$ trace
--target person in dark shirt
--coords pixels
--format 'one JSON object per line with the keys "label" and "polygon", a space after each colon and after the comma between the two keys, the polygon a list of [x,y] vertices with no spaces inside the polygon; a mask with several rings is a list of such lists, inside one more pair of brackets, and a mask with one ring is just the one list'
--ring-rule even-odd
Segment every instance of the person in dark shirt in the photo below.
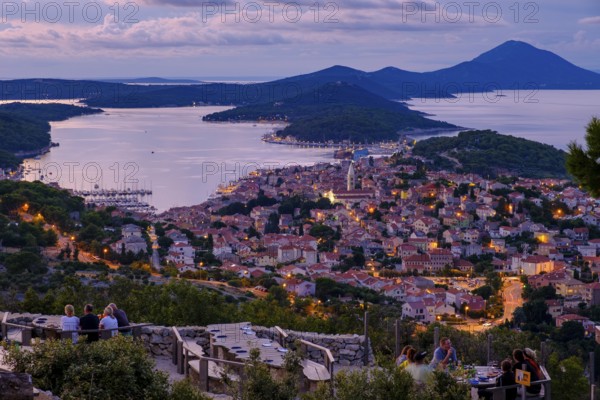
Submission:
{"label": "person in dark shirt", "polygon": [[[109,304],[109,305],[113,310],[113,314],[116,319],[117,319],[118,325],[119,328],[127,326],[129,326],[129,322],[126,313],[122,310],[117,308],[117,306],[113,303]],[[131,335],[131,329],[125,329],[121,330],[120,328],[120,333],[124,335]]]}
{"label": "person in dark shirt", "polygon": [[[510,360],[505,360],[501,363],[502,375],[497,378],[496,385],[499,386],[510,386],[516,384],[515,380],[515,376],[512,370],[512,365]],[[517,397],[517,387],[514,388],[506,389],[505,394],[505,400],[515,400]]]}
{"label": "person in dark shirt", "polygon": [[[512,364],[510,360],[504,360],[501,364],[502,374],[496,380],[496,387],[516,385],[515,376],[512,370]],[[517,397],[517,387],[514,388],[506,389],[504,393],[504,400],[515,400]],[[491,400],[493,397],[493,393],[488,389],[478,389],[479,399]]]}
{"label": "person in dark shirt", "polygon": [[[90,304],[86,304],[84,308],[84,315],[80,319],[80,326],[81,330],[99,330],[99,320],[98,316],[92,313],[94,307]],[[90,343],[94,341],[98,341],[99,337],[98,332],[90,332],[88,333],[84,333],[87,337],[87,342]]]}

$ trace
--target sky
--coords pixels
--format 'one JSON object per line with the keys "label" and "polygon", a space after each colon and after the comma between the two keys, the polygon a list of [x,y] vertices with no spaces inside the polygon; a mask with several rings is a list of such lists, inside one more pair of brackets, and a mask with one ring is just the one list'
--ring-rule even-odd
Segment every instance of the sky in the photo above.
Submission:
{"label": "sky", "polygon": [[373,71],[388,66],[421,72],[443,68],[468,60],[508,40],[522,40],[540,48],[552,51],[581,67],[600,72],[600,0],[489,1],[485,0],[427,1],[389,0],[285,1],[263,0],[254,1],[154,0],[17,0],[0,0],[0,75],[1,79],[44,77],[65,78],[160,77],[282,77],[311,72],[334,65],[344,65],[367,71]]}

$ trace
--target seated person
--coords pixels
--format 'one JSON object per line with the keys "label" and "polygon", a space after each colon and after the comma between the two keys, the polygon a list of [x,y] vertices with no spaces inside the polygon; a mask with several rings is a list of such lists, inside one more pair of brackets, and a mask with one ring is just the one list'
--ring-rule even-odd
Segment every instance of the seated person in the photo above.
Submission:
{"label": "seated person", "polygon": [[408,359],[408,353],[410,349],[413,349],[413,347],[409,345],[406,345],[402,350],[399,356],[396,360],[396,366],[398,367],[405,368],[408,364],[409,360]]}
{"label": "seated person", "polygon": [[414,355],[413,359],[409,361],[408,365],[405,369],[412,377],[415,381],[419,385],[427,383],[428,381],[432,379],[433,375],[432,369],[427,365],[425,363],[425,357],[428,352],[424,351]]}
{"label": "seated person", "polygon": [[[117,307],[114,303],[110,303],[107,307],[111,307],[113,311],[113,315],[117,320],[119,328],[126,327],[130,326],[130,323],[126,314],[122,309],[117,308]],[[132,333],[131,329],[123,329],[119,331],[122,333],[120,334],[127,335],[131,335]]]}
{"label": "seated person", "polygon": [[526,361],[529,362],[540,378],[544,376],[539,365],[537,361],[536,360],[536,356],[535,351],[529,348],[525,348],[523,351],[523,354]]}
{"label": "seated person", "polygon": [[434,351],[434,354],[429,367],[433,370],[436,369],[446,370],[449,364],[457,365],[457,358],[455,349],[451,346],[451,342],[449,338],[445,337],[440,340],[440,344],[438,348]]}
{"label": "seated person", "polygon": [[[92,313],[94,307],[90,304],[86,304],[84,308],[84,316],[80,318],[80,325],[82,330],[99,330],[99,320],[98,316]],[[98,332],[89,332],[84,334],[87,336],[87,341],[88,343],[99,340]]]}
{"label": "seated person", "polygon": [[112,338],[118,334],[118,323],[116,319],[113,314],[113,310],[110,306],[105,308],[104,313],[105,317],[100,320],[99,329],[107,329],[113,330],[110,332]]}
{"label": "seated person", "polygon": [[[496,387],[516,385],[515,376],[512,370],[512,364],[510,360],[504,360],[501,364],[502,374],[497,378],[496,383]],[[515,400],[517,397],[517,387],[514,388],[506,389],[504,393],[504,400]],[[493,393],[485,389],[480,389],[478,392],[479,396],[484,399],[489,400],[493,398]]]}
{"label": "seated person", "polygon": [[534,367],[529,360],[527,360],[522,350],[517,349],[513,351],[513,356],[514,362],[513,367],[513,371],[516,375],[516,369],[523,369],[531,373],[530,380],[533,383],[525,390],[530,394],[539,394],[541,391],[541,384],[534,385],[533,382],[540,380],[539,370]]}
{"label": "seated person", "polygon": [[65,306],[65,312],[66,316],[61,316],[61,324],[60,326],[62,331],[74,331],[71,336],[73,343],[77,343],[78,339],[78,335],[77,331],[79,330],[79,318],[74,315],[74,306],[69,304]]}

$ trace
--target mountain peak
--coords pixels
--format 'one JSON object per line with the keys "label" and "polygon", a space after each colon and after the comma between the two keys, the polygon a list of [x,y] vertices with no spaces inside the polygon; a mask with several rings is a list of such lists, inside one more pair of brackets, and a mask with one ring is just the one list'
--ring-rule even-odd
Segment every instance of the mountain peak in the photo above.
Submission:
{"label": "mountain peak", "polygon": [[335,65],[330,67],[314,72],[314,74],[319,74],[326,75],[324,74],[342,75],[346,75],[350,74],[353,75],[360,74],[364,74],[364,72],[353,68],[341,65]]}
{"label": "mountain peak", "polygon": [[509,40],[480,55],[471,61],[487,64],[510,61],[514,61],[527,62],[536,58],[551,58],[555,61],[559,60],[566,61],[552,52],[551,52],[537,48],[530,44],[525,42],[513,40]]}

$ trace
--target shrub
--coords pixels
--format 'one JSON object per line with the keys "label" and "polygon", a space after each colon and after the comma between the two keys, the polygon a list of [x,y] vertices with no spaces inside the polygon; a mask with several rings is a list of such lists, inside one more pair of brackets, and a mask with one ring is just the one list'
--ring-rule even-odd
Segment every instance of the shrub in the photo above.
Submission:
{"label": "shrub", "polygon": [[210,400],[211,398],[206,395],[202,393],[191,383],[189,379],[186,379],[175,382],[172,386],[170,400]]}
{"label": "shrub", "polygon": [[334,385],[336,390],[331,390],[330,384],[321,384],[315,392],[302,395],[303,400],[426,400],[467,400],[471,398],[467,385],[459,384],[448,374],[441,372],[434,372],[434,379],[428,385],[417,385],[406,371],[393,367],[367,370],[363,369],[348,372],[342,371],[336,377]]}
{"label": "shrub", "polygon": [[107,340],[103,340],[89,344],[85,343],[74,344],[70,341],[59,341],[49,340],[43,343],[34,343],[32,352],[22,351],[15,347],[10,347],[6,361],[17,371],[31,374],[35,386],[45,390],[50,390],[64,400],[77,399],[135,399],[162,400],[169,397],[169,387],[167,377],[165,373],[154,370],[155,363],[147,353],[142,344],[127,337],[120,336]]}
{"label": "shrub", "polygon": [[242,383],[241,388],[236,381],[226,379],[225,381],[228,388],[228,393],[236,400],[292,400],[296,399],[299,389],[298,385],[300,376],[302,369],[300,356],[294,351],[290,351],[285,355],[282,374],[277,380],[272,376],[269,366],[263,363],[260,359],[260,353],[259,349],[254,348],[250,350],[248,362],[244,368],[244,374],[245,378]]}

